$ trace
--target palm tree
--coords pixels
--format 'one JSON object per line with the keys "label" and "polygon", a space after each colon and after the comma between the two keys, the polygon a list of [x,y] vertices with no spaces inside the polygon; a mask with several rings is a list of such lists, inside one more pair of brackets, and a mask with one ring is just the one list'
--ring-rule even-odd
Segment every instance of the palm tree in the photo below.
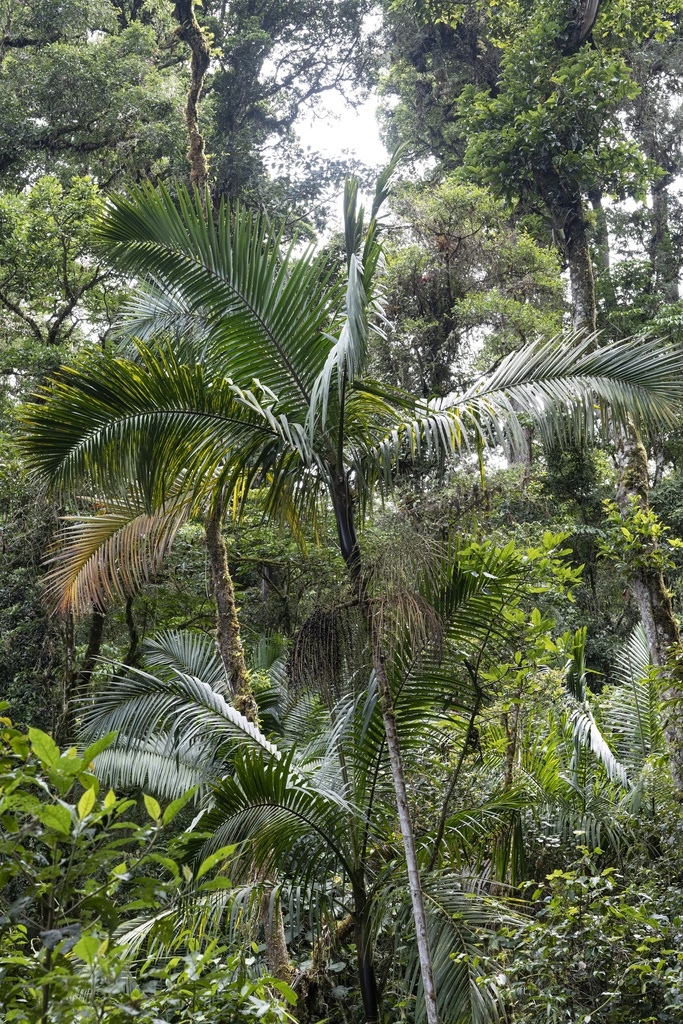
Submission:
{"label": "palm tree", "polygon": [[[628,414],[652,422],[672,422],[681,395],[679,350],[647,339],[607,345],[593,351],[592,340],[537,342],[505,358],[494,372],[475,381],[465,393],[428,403],[365,376],[370,332],[377,327],[377,271],[381,261],[377,215],[388,190],[389,170],[379,181],[367,228],[354,181],[345,191],[346,288],[332,285],[321,257],[280,247],[280,234],[250,212],[222,208],[214,220],[209,200],[179,191],[177,204],[166,191],[144,187],[112,202],[98,236],[118,269],[144,281],[131,314],[129,329],[139,338],[134,357],[86,356],[51,383],[44,400],[26,409],[26,452],[30,465],[59,486],[70,489],[87,477],[99,498],[142,502],[146,516],[163,517],[174,507],[197,508],[216,495],[245,494],[255,481],[267,486],[269,512],[295,508],[302,514],[322,498],[331,504],[349,580],[367,628],[390,759],[410,885],[429,1024],[438,1021],[422,893],[395,720],[391,682],[371,584],[361,558],[356,523],[374,489],[390,487],[398,454],[439,464],[447,454],[470,446],[480,452],[489,442],[521,442],[520,413],[531,416],[546,435],[563,436],[570,429],[591,430],[608,404],[613,421],[624,422]],[[95,556],[90,578],[116,575]],[[132,553],[143,561],[149,556],[143,544]]]}
{"label": "palm tree", "polygon": [[[98,758],[97,772],[114,786],[135,787],[175,800],[188,785],[198,786],[204,812],[188,845],[200,861],[229,844],[245,850],[245,865],[266,875],[275,860],[280,878],[280,895],[294,917],[301,917],[295,893],[322,932],[327,914],[327,940],[319,938],[312,957],[318,962],[347,930],[354,933],[365,1020],[375,1022],[380,1018],[374,950],[377,935],[386,928],[389,909],[404,922],[406,882],[393,835],[392,787],[376,676],[369,676],[369,665],[351,636],[336,681],[307,658],[306,673],[314,688],[296,681],[290,698],[281,701],[279,736],[267,737],[231,709],[221,666],[205,637],[167,633],[146,644],[146,670],[133,670],[99,693],[86,717],[88,738],[118,731],[117,742]],[[399,616],[387,666],[393,685],[395,723],[405,758],[417,765],[429,746],[439,747],[440,725],[466,722],[480,700],[477,668],[516,641],[519,626],[513,615],[533,571],[518,551],[509,548],[437,553],[417,575],[415,594],[429,630],[407,629]],[[479,985],[470,958],[477,955],[477,930],[487,931],[510,912],[476,896],[480,883],[446,867],[430,873],[426,886],[426,918],[443,1021],[499,1019],[501,1002],[491,979]],[[449,815],[447,838],[467,866],[473,842],[492,844],[515,800],[512,796]],[[408,942],[406,969],[408,993],[414,989],[417,958]],[[444,841],[442,830],[421,839],[424,846]],[[252,893],[247,885],[237,898],[240,906],[248,904]],[[218,909],[200,902],[198,916]],[[353,634],[352,620],[343,631]]]}

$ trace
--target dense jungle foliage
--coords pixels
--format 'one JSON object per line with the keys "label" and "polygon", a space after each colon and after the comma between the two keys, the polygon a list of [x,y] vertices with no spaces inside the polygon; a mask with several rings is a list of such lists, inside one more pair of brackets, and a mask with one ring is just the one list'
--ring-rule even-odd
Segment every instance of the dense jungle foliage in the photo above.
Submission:
{"label": "dense jungle foliage", "polygon": [[[646,1024],[683,1021],[683,302],[679,296],[683,250],[683,3],[679,0],[329,0],[0,0],[0,1021],[16,1024],[236,1024],[239,1020],[301,1024]],[[330,102],[358,105],[373,96],[389,158],[384,168],[315,151],[301,125]]]}

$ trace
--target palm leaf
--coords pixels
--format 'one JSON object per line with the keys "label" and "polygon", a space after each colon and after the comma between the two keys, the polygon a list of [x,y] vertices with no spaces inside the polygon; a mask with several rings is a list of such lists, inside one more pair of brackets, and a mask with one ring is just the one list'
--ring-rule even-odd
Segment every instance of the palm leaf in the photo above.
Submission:
{"label": "palm leaf", "polygon": [[[151,281],[155,291],[167,297],[160,311],[158,300],[147,304],[145,334],[152,336],[154,317],[161,311],[160,332],[169,327],[169,303],[175,298],[181,315],[201,315],[211,333],[211,358],[214,368],[233,377],[241,386],[249,386],[254,378],[277,392],[290,408],[307,408],[312,384],[324,364],[330,345],[326,333],[339,305],[340,294],[326,283],[322,256],[315,258],[310,250],[295,259],[296,241],[284,252],[280,251],[281,232],[268,232],[266,219],[237,206],[232,212],[224,203],[214,224],[209,196],[192,200],[186,190],[180,188],[177,205],[167,191],[146,186],[132,190],[129,198],[114,197],[97,236],[109,259],[122,271]],[[134,314],[139,323],[146,293],[139,294]]]}
{"label": "palm leaf", "polygon": [[92,607],[103,608],[109,603],[128,595],[134,595],[159,567],[168,553],[179,530],[189,513],[189,505],[181,503],[151,513],[129,499],[125,501],[108,501],[104,511],[96,515],[63,517],[64,525],[48,552],[46,563],[49,568],[44,584],[49,603],[58,611],[79,614]]}
{"label": "palm leaf", "polygon": [[141,650],[147,667],[153,670],[166,670],[172,674],[186,675],[201,679],[210,688],[225,695],[225,669],[217,652],[214,640],[204,634],[190,630],[166,630],[157,633],[154,637],[143,642]]}
{"label": "palm leaf", "polygon": [[652,663],[649,646],[643,625],[639,623],[634,629],[627,642],[617,654],[615,668],[616,685],[605,688],[600,701],[601,715],[620,755],[635,772],[640,771],[650,754],[664,750],[664,743],[660,702],[660,682],[658,673]]}
{"label": "palm leaf", "polygon": [[[222,757],[237,743],[258,747],[277,759],[279,751],[256,727],[230,705],[221,691],[198,678],[176,670],[165,679],[138,669],[129,669],[129,675],[116,678],[106,687],[98,692],[96,701],[83,712],[82,729],[85,738],[90,739],[115,730],[118,734],[114,749],[135,741],[146,749],[149,743],[154,747],[160,734],[175,738],[181,746],[201,742],[207,750],[212,749],[218,772]],[[213,684],[223,689],[223,683]]]}

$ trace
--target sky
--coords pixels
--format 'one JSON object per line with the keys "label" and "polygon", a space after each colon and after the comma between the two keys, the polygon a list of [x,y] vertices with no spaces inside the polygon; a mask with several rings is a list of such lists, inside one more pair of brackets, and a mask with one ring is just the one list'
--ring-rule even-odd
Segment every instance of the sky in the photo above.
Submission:
{"label": "sky", "polygon": [[333,157],[351,154],[367,164],[381,166],[388,160],[388,153],[380,139],[376,116],[377,98],[372,94],[357,110],[345,103],[340,96],[329,97],[325,109],[301,119],[297,124],[297,131],[303,144]]}

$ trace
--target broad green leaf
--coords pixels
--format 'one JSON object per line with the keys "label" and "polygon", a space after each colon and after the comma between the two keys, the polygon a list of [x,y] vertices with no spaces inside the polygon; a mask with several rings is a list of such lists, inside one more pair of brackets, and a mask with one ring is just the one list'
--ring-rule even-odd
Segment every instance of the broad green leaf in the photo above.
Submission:
{"label": "broad green leaf", "polygon": [[116,803],[116,795],[112,789],[110,789],[105,796],[103,802],[106,810],[111,810]]}
{"label": "broad green leaf", "polygon": [[269,979],[269,984],[277,990],[292,1005],[296,1005],[298,999],[297,995],[289,985],[284,981],[273,979]]}
{"label": "broad green leaf", "polygon": [[60,757],[60,752],[59,748],[53,739],[47,734],[36,728],[30,728],[28,732],[30,744],[32,749],[35,754],[44,765],[51,767],[55,765]]}
{"label": "broad green leaf", "polygon": [[223,861],[235,852],[236,844],[224,846],[204,860],[200,866],[196,876],[197,881],[200,879],[219,862]]}
{"label": "broad green leaf", "polygon": [[164,826],[170,823],[173,819],[195,794],[198,788],[197,786],[194,786],[179,798],[171,802],[165,810],[163,815],[162,822]]}
{"label": "broad green leaf", "polygon": [[73,953],[88,964],[92,965],[96,958],[101,947],[100,939],[93,935],[84,935],[73,948]]}
{"label": "broad green leaf", "polygon": [[228,877],[220,875],[206,881],[199,887],[201,891],[207,892],[216,891],[223,891],[232,888],[232,882]]}
{"label": "broad green leaf", "polygon": [[67,754],[60,757],[57,760],[51,767],[53,772],[66,776],[76,776],[83,768],[83,761],[75,756],[70,756],[68,752]]}
{"label": "broad green leaf", "polygon": [[28,756],[29,750],[29,745],[25,737],[19,734],[10,739],[10,747],[17,755],[24,759]]}
{"label": "broad green leaf", "polygon": [[116,737],[116,731],[111,731],[96,741],[84,750],[82,758],[85,764],[88,765],[95,759],[97,755],[110,746]]}
{"label": "broad green leaf", "polygon": [[95,805],[96,799],[96,794],[94,788],[90,788],[85,790],[78,803],[78,815],[81,820],[87,816],[91,812]]}
{"label": "broad green leaf", "polygon": [[67,808],[61,805],[47,805],[41,809],[40,815],[40,819],[47,827],[68,835],[71,829],[71,815]]}
{"label": "broad green leaf", "polygon": [[155,822],[158,822],[161,816],[161,809],[157,800],[153,797],[146,794],[143,794],[144,803],[148,813]]}

